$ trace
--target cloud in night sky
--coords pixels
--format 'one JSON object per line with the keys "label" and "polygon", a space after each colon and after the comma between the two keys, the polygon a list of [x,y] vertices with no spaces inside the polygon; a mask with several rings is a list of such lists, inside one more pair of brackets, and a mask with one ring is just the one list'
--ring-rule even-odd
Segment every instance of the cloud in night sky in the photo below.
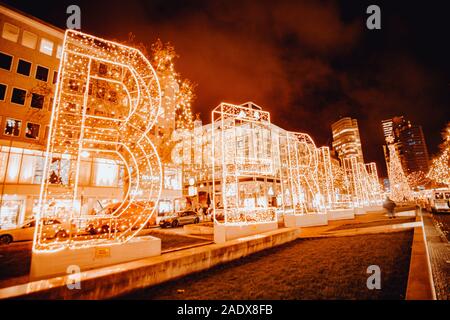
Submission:
{"label": "cloud in night sky", "polygon": [[[370,2],[350,0],[339,3],[335,1],[193,1],[189,2],[129,0],[125,1],[62,1],[52,6],[31,5],[29,1],[13,1],[11,5],[60,26],[64,25],[66,4],[78,4],[82,10],[82,30],[108,38],[126,40],[129,32],[135,33],[137,41],[150,44],[158,38],[165,42],[171,41],[180,56],[175,65],[181,74],[197,84],[194,112],[201,112],[204,122],[209,122],[211,110],[222,101],[237,103],[252,101],[271,112],[273,122],[289,130],[309,132],[319,145],[331,144],[331,123],[343,116],[356,117],[359,121],[365,161],[376,161],[381,169],[385,171],[382,147],[383,142],[380,121],[396,115],[402,115],[423,127],[431,152],[435,152],[440,141],[440,130],[449,119],[450,51],[444,46],[447,39],[445,11],[424,5],[420,6],[404,1],[378,1],[382,11],[382,30],[370,31],[365,28],[366,9]],[[417,25],[418,14],[423,24]]]}

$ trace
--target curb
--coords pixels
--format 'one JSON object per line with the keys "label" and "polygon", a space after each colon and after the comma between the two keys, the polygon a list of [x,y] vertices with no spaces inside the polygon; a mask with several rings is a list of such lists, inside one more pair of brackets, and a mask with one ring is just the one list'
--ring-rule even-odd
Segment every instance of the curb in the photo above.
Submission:
{"label": "curb", "polygon": [[410,265],[408,279],[406,293],[406,300],[436,300],[436,296],[429,257],[428,249],[426,243],[426,237],[421,212],[416,217],[416,221],[420,219],[421,227],[414,228],[413,242],[412,244]]}

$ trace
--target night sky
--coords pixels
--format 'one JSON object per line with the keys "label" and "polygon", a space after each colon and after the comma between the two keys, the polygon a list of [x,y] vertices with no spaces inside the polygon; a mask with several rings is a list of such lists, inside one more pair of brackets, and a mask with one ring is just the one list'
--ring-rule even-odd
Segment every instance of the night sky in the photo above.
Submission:
{"label": "night sky", "polygon": [[[318,145],[331,145],[331,123],[343,116],[351,116],[358,119],[365,161],[377,161],[380,172],[386,174],[382,148],[383,139],[380,121],[396,115],[403,115],[414,123],[422,125],[430,153],[436,153],[441,139],[440,132],[450,119],[450,83],[449,8],[444,7],[445,1],[364,1],[360,0],[334,1],[172,1],[168,0],[86,1],[4,1],[9,5],[62,28],[67,18],[66,9],[69,4],[78,4],[82,12],[82,31],[109,39],[126,40],[131,31],[138,41],[149,45],[159,37],[163,42],[171,42],[180,56],[176,63],[177,70],[185,77],[197,84],[196,93],[197,97],[193,105],[194,114],[200,112],[204,122],[210,122],[210,111],[222,101],[237,103],[252,101],[271,112],[272,122],[288,130],[307,132],[312,135]],[[382,30],[368,30],[366,26],[366,7],[371,4],[380,5],[382,15]]]}

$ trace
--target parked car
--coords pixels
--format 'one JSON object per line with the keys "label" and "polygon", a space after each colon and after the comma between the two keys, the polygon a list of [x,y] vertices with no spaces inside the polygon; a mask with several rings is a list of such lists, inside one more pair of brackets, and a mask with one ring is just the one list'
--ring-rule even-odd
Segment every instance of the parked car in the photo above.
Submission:
{"label": "parked car", "polygon": [[199,223],[200,219],[196,212],[188,210],[187,211],[183,211],[179,212],[172,216],[167,216],[161,219],[159,224],[162,228],[169,227],[176,227],[182,225],[188,224]]}
{"label": "parked car", "polygon": [[433,191],[433,192],[429,201],[431,210],[434,213],[445,213],[443,212],[449,213],[450,211],[450,189],[441,189]]}
{"label": "parked car", "polygon": [[[133,230],[139,229],[147,218],[141,215],[143,204],[137,203],[132,203],[128,206],[127,210],[117,217],[112,214],[122,205],[128,205],[128,203],[118,202],[109,205],[96,214],[100,217],[87,225],[86,231],[92,235],[113,232],[122,232],[131,228]],[[154,214],[144,227],[149,227],[152,225],[156,225],[156,217]],[[93,218],[95,218],[94,214]]]}
{"label": "parked car", "polygon": [[[0,244],[8,244],[12,242],[19,241],[26,241],[33,240],[36,225],[36,221],[34,219],[26,222],[17,228],[14,229],[0,230]],[[47,238],[66,238],[69,232],[70,226],[68,223],[63,223],[57,219],[43,219],[43,226],[42,235]]]}

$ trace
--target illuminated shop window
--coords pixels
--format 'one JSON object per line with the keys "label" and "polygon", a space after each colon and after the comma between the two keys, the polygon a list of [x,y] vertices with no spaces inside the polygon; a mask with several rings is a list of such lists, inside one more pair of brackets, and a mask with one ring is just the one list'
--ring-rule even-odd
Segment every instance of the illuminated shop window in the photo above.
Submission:
{"label": "illuminated shop window", "polygon": [[10,71],[11,69],[13,58],[11,55],[8,55],[4,53],[0,52],[0,68],[3,69]]}
{"label": "illuminated shop window", "polygon": [[5,39],[9,40],[13,42],[17,42],[18,40],[20,30],[19,27],[13,25],[8,23],[4,23],[3,27],[2,36]]}
{"label": "illuminated shop window", "polygon": [[37,35],[33,33],[27,31],[23,31],[22,38],[22,45],[31,49],[35,49],[36,48],[37,40]]}
{"label": "illuminated shop window", "polygon": [[14,148],[2,147],[2,151],[0,169],[0,176],[1,182],[16,184],[18,181],[19,174],[22,156],[23,149],[19,148]]}
{"label": "illuminated shop window", "polygon": [[68,184],[68,180],[70,168],[70,156],[63,155],[59,154],[54,154],[50,164],[50,168],[49,183],[52,184],[61,184],[66,185]]}
{"label": "illuminated shop window", "polygon": [[17,104],[21,105],[25,105],[26,94],[26,90],[21,89],[17,88],[13,88],[11,99],[11,102]]}
{"label": "illuminated shop window", "polygon": [[38,184],[40,184],[42,181],[43,172],[45,160],[45,157],[44,157],[42,152],[37,152],[35,151],[38,155],[35,156],[35,161],[34,172],[33,183]]}
{"label": "illuminated shop window", "polygon": [[10,119],[6,119],[5,126],[4,134],[9,136],[13,136],[18,137],[20,134],[21,126],[22,122],[20,120]]}
{"label": "illuminated shop window", "polygon": [[32,139],[38,139],[39,137],[40,124],[31,123],[27,123],[25,134],[26,137]]}
{"label": "illuminated shop window", "polygon": [[35,180],[35,174],[39,158],[42,158],[42,152],[38,152],[31,150],[23,149],[23,153],[21,161],[21,165],[19,179],[19,184],[31,184],[35,183],[34,178]]}
{"label": "illuminated shop window", "polygon": [[31,66],[33,65],[29,62],[21,59],[19,59],[16,72],[19,74],[26,76],[29,76],[31,71]]}
{"label": "illuminated shop window", "polygon": [[169,213],[173,211],[173,206],[172,201],[168,200],[160,200],[159,202],[158,209],[158,213],[162,214],[167,213]]}
{"label": "illuminated shop window", "polygon": [[49,69],[45,67],[41,66],[37,66],[36,71],[36,73],[35,78],[42,81],[47,82],[48,79]]}
{"label": "illuminated shop window", "polygon": [[0,84],[0,101],[4,101],[5,100],[7,87],[5,84]]}
{"label": "illuminated shop window", "polygon": [[107,159],[95,159],[94,166],[94,186],[117,186],[118,180],[118,166],[116,161]]}
{"label": "illuminated shop window", "polygon": [[0,229],[6,229],[15,228],[19,222],[20,212],[21,212],[24,201],[16,200],[3,200],[1,204],[0,211]]}
{"label": "illuminated shop window", "polygon": [[34,108],[42,109],[44,104],[45,96],[40,94],[34,93],[32,93],[32,97],[30,106]]}
{"label": "illuminated shop window", "polygon": [[54,43],[47,39],[43,38],[41,39],[40,48],[40,52],[41,52],[50,56],[53,54],[53,49]]}
{"label": "illuminated shop window", "polygon": [[180,190],[182,189],[181,180],[181,172],[175,168],[169,168],[165,167],[164,170],[164,188],[170,190]]}

